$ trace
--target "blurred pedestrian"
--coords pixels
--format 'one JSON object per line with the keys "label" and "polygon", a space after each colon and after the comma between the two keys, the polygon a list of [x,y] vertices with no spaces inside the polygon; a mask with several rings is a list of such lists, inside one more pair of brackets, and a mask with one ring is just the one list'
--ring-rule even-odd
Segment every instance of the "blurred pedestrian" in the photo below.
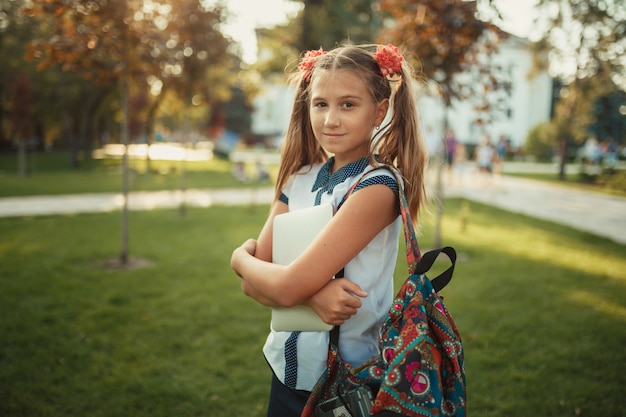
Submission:
{"label": "blurred pedestrian", "polygon": [[478,181],[484,185],[491,184],[495,154],[494,148],[487,136],[485,136],[479,145],[475,148],[475,158],[478,170]]}
{"label": "blurred pedestrian", "polygon": [[270,174],[268,169],[263,163],[259,162],[257,162],[256,167],[257,177],[255,178],[259,181],[268,181],[270,178]]}
{"label": "blurred pedestrian", "polygon": [[603,158],[603,168],[607,170],[611,171],[615,169],[619,158],[618,155],[618,144],[612,136],[609,136],[603,141],[601,146],[602,150]]}
{"label": "blurred pedestrian", "polygon": [[495,149],[494,168],[494,172],[497,178],[502,174],[503,170],[504,162],[508,153],[509,147],[509,143],[504,134],[500,136],[497,143]]}
{"label": "blurred pedestrian", "polygon": [[424,137],[429,159],[434,160],[441,157],[441,137],[439,134],[435,133],[432,127],[428,126],[425,131]]}
{"label": "blurred pedestrian", "polygon": [[457,143],[453,128],[449,128],[446,132],[445,147],[446,145],[446,164],[448,167],[448,171],[452,171],[452,166],[454,163],[454,154],[456,151],[456,147]]}
{"label": "blurred pedestrian", "polygon": [[470,172],[470,168],[468,165],[468,159],[466,146],[462,142],[457,142],[455,150],[454,160],[453,165],[451,183],[453,185],[463,185]]}
{"label": "blurred pedestrian", "polygon": [[588,137],[582,149],[582,155],[583,163],[587,165],[598,165],[601,159],[602,154],[602,150],[598,141],[595,135]]}
{"label": "blurred pedestrian", "polygon": [[232,170],[232,174],[236,180],[243,182],[248,182],[249,178],[246,171],[244,162],[240,161],[234,163]]}

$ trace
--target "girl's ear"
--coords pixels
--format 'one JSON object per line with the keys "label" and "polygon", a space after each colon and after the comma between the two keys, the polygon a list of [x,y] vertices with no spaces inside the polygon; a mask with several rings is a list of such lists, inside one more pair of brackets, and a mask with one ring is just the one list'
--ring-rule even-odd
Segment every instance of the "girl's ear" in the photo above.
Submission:
{"label": "girl's ear", "polygon": [[386,98],[378,103],[377,105],[375,122],[375,126],[380,126],[385,118],[386,115],[389,108],[389,99]]}

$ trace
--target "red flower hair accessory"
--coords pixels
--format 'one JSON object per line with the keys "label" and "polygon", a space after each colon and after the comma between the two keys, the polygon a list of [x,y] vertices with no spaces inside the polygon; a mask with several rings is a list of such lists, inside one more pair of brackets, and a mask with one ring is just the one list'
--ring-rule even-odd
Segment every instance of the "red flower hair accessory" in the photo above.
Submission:
{"label": "red flower hair accessory", "polygon": [[374,56],[380,68],[381,75],[384,77],[392,77],[393,75],[401,73],[403,57],[398,51],[399,51],[398,47],[394,47],[391,43],[385,46],[378,45]]}
{"label": "red flower hair accessory", "polygon": [[309,83],[312,70],[319,57],[328,53],[327,51],[323,51],[322,47],[318,50],[310,50],[306,52],[299,65],[298,70],[304,73],[304,80]]}

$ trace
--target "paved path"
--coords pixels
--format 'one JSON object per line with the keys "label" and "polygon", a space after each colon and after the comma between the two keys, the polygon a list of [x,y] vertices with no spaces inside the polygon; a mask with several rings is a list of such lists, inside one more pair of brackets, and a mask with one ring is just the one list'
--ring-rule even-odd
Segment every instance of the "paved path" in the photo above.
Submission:
{"label": "paved path", "polygon": [[[272,187],[258,188],[201,190],[173,191],[139,192],[129,193],[128,204],[129,210],[148,210],[158,208],[177,208],[183,202],[190,206],[205,207],[217,205],[267,204],[272,201],[274,193]],[[91,194],[81,194],[17,197],[0,198],[0,217],[30,216],[39,215],[106,212],[121,210],[125,201],[121,193],[93,193]]]}
{"label": "paved path", "polygon": [[[567,187],[535,181],[504,176],[491,185],[483,186],[474,182],[451,185],[446,188],[446,196],[464,197],[468,199],[499,207],[511,211],[551,221],[606,237],[619,243],[626,244],[626,198],[578,190]],[[178,191],[136,192],[130,193],[128,202],[130,210],[144,210],[158,208],[174,208],[179,206],[183,201],[190,206],[206,207],[216,205],[269,204],[273,197],[273,189],[269,187],[257,188],[214,190],[189,190],[184,193]],[[40,215],[103,212],[119,210],[123,207],[124,199],[120,193],[103,193],[101,194],[88,194],[0,198],[0,217],[31,216]]]}
{"label": "paved path", "polygon": [[491,205],[513,212],[519,213],[565,225],[605,237],[619,243],[626,244],[626,198],[581,190],[559,185],[505,176],[492,185],[483,187],[479,186],[450,186],[445,195],[452,196],[462,196],[470,200],[476,201]]}

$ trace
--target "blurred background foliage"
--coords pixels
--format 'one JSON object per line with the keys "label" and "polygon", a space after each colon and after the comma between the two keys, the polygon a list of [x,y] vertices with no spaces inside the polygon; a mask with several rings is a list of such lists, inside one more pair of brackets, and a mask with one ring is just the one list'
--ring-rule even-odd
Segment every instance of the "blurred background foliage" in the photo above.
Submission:
{"label": "blurred background foliage", "polygon": [[[171,133],[187,129],[211,138],[224,128],[250,136],[252,100],[271,77],[284,79],[286,66],[293,65],[303,49],[331,48],[340,43],[392,42],[405,48],[424,78],[440,90],[447,105],[452,97],[472,101],[487,114],[490,104],[484,102],[484,92],[511,88],[483,58],[497,49],[499,41],[508,36],[497,27],[501,21],[496,0],[465,1],[459,0],[290,0],[301,4],[300,11],[281,25],[257,29],[260,55],[254,64],[243,61],[241,46],[221,30],[231,17],[226,2],[206,2],[199,0],[57,0],[35,1],[0,0],[0,151],[63,148],[71,150],[70,166],[75,167],[103,143],[120,142],[123,115],[122,76],[126,70],[130,77],[128,128],[131,142],[152,143],[160,132]],[[610,135],[620,144],[626,143],[626,78],[624,70],[626,51],[626,6],[620,0],[542,0],[537,3],[536,40],[536,68],[549,70],[558,82],[549,144],[564,161],[571,152],[566,146],[580,144],[589,134]],[[470,69],[486,74],[484,85],[462,84],[456,75]]]}

